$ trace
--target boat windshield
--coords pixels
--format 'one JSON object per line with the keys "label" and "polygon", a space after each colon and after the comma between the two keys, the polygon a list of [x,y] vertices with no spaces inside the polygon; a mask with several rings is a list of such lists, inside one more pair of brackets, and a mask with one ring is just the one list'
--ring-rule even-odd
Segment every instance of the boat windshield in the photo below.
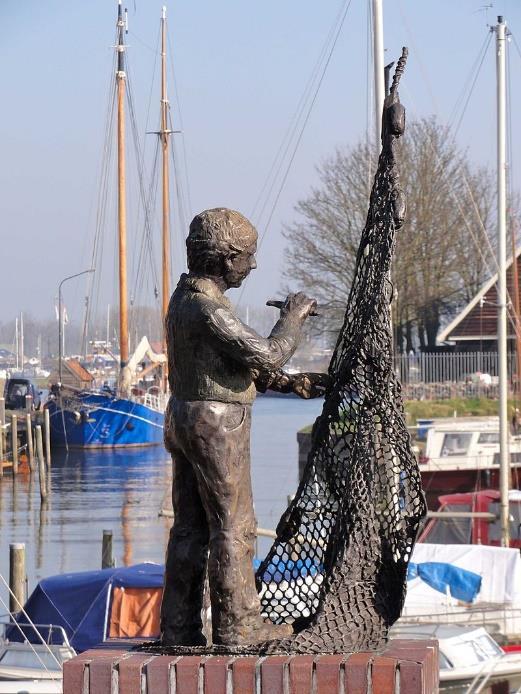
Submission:
{"label": "boat windshield", "polygon": [[436,518],[433,523],[430,530],[422,540],[421,542],[437,544],[472,544],[472,518],[458,518],[450,517],[450,512],[472,511],[471,504],[448,504],[441,509],[447,513],[447,518]]}
{"label": "boat windshield", "polygon": [[0,657],[0,678],[2,669],[4,667],[24,669],[25,668],[62,672],[56,661],[53,654],[60,663],[62,663],[72,656],[66,657],[64,649],[51,647],[53,655],[48,650],[38,646],[34,646],[36,653],[28,646],[23,648],[17,647],[8,647]]}
{"label": "boat windshield", "polygon": [[469,449],[472,437],[472,432],[451,432],[445,434],[442,447],[441,448],[441,457],[462,456],[467,455],[468,449]]}
{"label": "boat windshield", "polygon": [[439,652],[439,668],[445,670],[447,670],[453,668],[453,666],[449,659],[440,651]]}
{"label": "boat windshield", "polygon": [[466,667],[478,664],[492,659],[501,657],[504,653],[501,649],[488,634],[480,634],[471,638],[453,643],[451,643],[450,652],[452,661],[456,667]]}

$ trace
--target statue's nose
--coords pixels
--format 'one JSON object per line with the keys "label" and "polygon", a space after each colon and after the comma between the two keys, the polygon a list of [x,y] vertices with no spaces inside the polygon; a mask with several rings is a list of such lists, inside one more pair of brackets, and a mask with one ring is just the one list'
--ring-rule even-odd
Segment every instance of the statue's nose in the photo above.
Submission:
{"label": "statue's nose", "polygon": [[250,267],[252,270],[257,268],[257,264],[255,256],[254,258],[253,256],[250,262]]}

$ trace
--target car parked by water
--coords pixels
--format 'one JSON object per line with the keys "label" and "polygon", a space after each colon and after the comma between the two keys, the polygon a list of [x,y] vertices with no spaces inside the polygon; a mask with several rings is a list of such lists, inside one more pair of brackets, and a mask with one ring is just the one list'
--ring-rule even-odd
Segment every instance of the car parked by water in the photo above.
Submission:
{"label": "car parked by water", "polygon": [[40,409],[42,392],[37,387],[30,379],[22,377],[12,377],[7,380],[4,387],[4,396],[6,409],[16,410],[27,409],[27,400],[28,396],[32,398],[32,409],[36,410]]}

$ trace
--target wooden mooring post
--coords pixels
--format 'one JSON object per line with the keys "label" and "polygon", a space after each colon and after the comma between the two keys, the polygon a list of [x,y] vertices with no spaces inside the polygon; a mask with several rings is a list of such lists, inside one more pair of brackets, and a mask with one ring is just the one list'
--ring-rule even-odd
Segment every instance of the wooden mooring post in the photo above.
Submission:
{"label": "wooden mooring post", "polygon": [[113,535],[112,530],[103,530],[102,549],[102,554],[101,569],[110,568],[114,567],[113,550]]}
{"label": "wooden mooring post", "polygon": [[35,428],[36,432],[36,446],[38,462],[39,478],[41,502],[46,500],[48,491],[47,486],[47,473],[43,450],[43,445],[41,425],[37,425]]}
{"label": "wooden mooring post", "polygon": [[13,414],[11,418],[11,438],[12,452],[13,470],[13,474],[18,474],[18,431],[17,416]]}
{"label": "wooden mooring post", "polygon": [[45,446],[45,452],[46,456],[47,468],[50,469],[51,465],[51,446],[50,423],[50,414],[48,408],[44,408],[44,424]]}
{"label": "wooden mooring post", "polygon": [[11,613],[18,613],[25,603],[26,574],[25,563],[25,543],[11,543],[9,546],[9,585],[10,589],[9,600],[9,609]]}
{"label": "wooden mooring post", "polygon": [[32,432],[32,416],[29,411],[26,415],[26,430],[27,452],[29,466],[31,471],[35,469],[34,458],[33,433]]}

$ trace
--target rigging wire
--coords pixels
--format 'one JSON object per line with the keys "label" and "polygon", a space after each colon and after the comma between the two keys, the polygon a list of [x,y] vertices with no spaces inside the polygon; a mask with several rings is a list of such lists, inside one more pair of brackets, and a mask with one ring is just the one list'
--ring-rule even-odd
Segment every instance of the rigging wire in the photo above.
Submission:
{"label": "rigging wire", "polygon": [[188,164],[188,159],[186,151],[186,144],[182,112],[179,96],[179,91],[173,57],[173,49],[167,23],[167,34],[168,56],[172,78],[172,82],[179,125],[182,154],[182,164],[184,183],[183,192],[186,197],[185,209],[191,218],[194,213],[191,197],[190,178]]}
{"label": "rigging wire", "polygon": [[318,83],[307,111],[291,156],[286,168],[282,181],[279,187],[259,243],[260,248],[268,230],[279,199],[285,184],[309,119],[323,82],[324,78],[346,18],[352,0],[348,0],[340,23],[329,52]]}
{"label": "rigging wire", "polygon": [[[188,226],[188,222],[183,199],[181,181],[181,173],[178,164],[178,157],[176,152],[175,141],[172,137],[171,144],[171,155],[177,199],[177,213],[179,229],[185,230]],[[175,234],[175,241],[171,242],[170,250],[172,255],[175,246],[178,251],[181,250],[180,256],[184,260],[178,264],[184,269],[186,262],[185,252],[179,242],[179,234]],[[171,257],[170,267],[171,275],[177,258]]]}
{"label": "rigging wire", "polygon": [[[58,659],[55,654],[42,636],[13,591],[1,573],[0,574],[0,579],[4,586],[8,591],[9,595],[14,598],[20,607],[20,611],[27,620],[29,624],[34,631],[49,654],[61,670],[62,664]],[[55,679],[50,671],[32,644],[27,640],[27,642],[34,654],[38,659],[47,673],[51,675],[51,679]],[[14,619],[10,626],[16,626],[26,640],[27,638],[20,624]],[[7,611],[11,618],[14,616],[10,611],[8,606],[2,597],[0,595],[0,601],[2,605]],[[61,679],[61,675],[57,676]]]}
{"label": "rigging wire", "polygon": [[[485,227],[475,198],[464,170],[460,168],[463,182],[468,194],[486,245],[490,252],[495,271],[491,270],[487,259],[483,253],[479,240],[472,229],[469,225],[460,203],[455,194],[449,187],[452,196],[456,202],[461,215],[478,251],[482,261],[490,276],[499,273],[499,267],[494,249],[491,243],[489,235]],[[488,32],[488,38],[484,42],[485,46],[483,54],[476,62],[477,66],[477,73],[471,84],[471,92],[475,85],[487,51],[491,41],[493,29]],[[513,303],[507,287],[507,313],[513,329],[517,336],[521,336],[521,329],[517,329],[517,324],[513,315],[512,310]],[[471,93],[470,93],[464,104],[464,110],[460,117],[456,131],[457,132],[462,121],[464,113],[469,102]],[[512,139],[510,130],[508,139],[510,160],[512,160],[512,152],[511,145]],[[507,119],[511,123],[511,103],[508,97],[508,104]],[[521,58],[521,52],[518,50]],[[511,188],[509,192],[511,196]]]}
{"label": "rigging wire", "polygon": [[[458,122],[458,127],[462,121],[470,100],[470,95],[465,99],[464,95],[466,90],[470,88],[472,94],[480,71],[483,64],[486,51],[490,45],[491,33],[487,30],[487,36],[484,41],[484,46],[480,47],[477,58],[474,63],[477,73],[474,79],[467,77],[467,82],[458,98],[458,103],[464,103],[463,111]],[[486,245],[489,249],[493,261],[497,267],[497,260],[488,235],[482,220],[480,212],[471,190],[465,171],[460,166],[460,172],[462,180],[471,200],[472,208],[475,214]],[[489,263],[482,250],[481,246],[464,213],[460,202],[449,184],[448,188],[449,193],[455,202],[467,229],[471,235],[487,271],[491,274]],[[403,6],[401,4],[401,14],[408,33],[411,34]],[[439,158],[439,154],[430,142],[433,154],[437,158]],[[448,176],[440,160],[441,175]],[[457,109],[453,109],[454,118],[456,117]],[[430,83],[424,75],[430,91]],[[437,103],[432,92],[433,103]],[[418,54],[418,60],[421,65],[421,58]],[[414,101],[412,95],[410,100]]]}
{"label": "rigging wire", "polygon": [[[345,22],[346,17],[353,0],[346,0],[343,5],[343,9],[340,19],[335,28],[334,36],[316,86],[311,100],[305,112],[304,119],[293,147],[291,155],[287,164],[276,194],[275,198],[271,206],[270,212],[262,233],[259,238],[258,249],[261,249],[265,237],[268,231],[276,208],[289,174],[313,108],[317,98],[339,37]],[[246,284],[246,281],[242,286],[240,294],[237,303],[240,304]]]}
{"label": "rigging wire", "polygon": [[150,86],[147,109],[146,113],[145,126],[145,131],[148,131],[149,127],[149,122],[151,107],[153,93],[154,83],[154,79],[156,72],[158,55],[160,54],[159,48],[160,36],[160,24],[158,30],[156,41],[156,47],[153,51],[154,55],[154,62],[152,72],[152,78],[150,82]]}
{"label": "rigging wire", "polygon": [[[141,243],[137,261],[137,265],[134,280],[133,292],[134,296],[139,296],[144,288],[144,281],[148,278],[145,269],[148,247],[146,234],[142,234],[141,239]],[[156,138],[156,143],[153,161],[151,169],[152,174],[150,178],[149,188],[147,194],[147,205],[149,210],[156,210],[155,206],[157,197],[158,183],[158,170],[159,172],[158,161],[160,148],[159,147],[159,138]],[[156,279],[156,288],[157,286],[157,277]]]}
{"label": "rigging wire", "polygon": [[142,206],[144,217],[144,224],[148,257],[153,278],[157,284],[159,276],[154,251],[150,208],[149,210],[144,181],[145,181],[144,158],[138,129],[131,84],[131,77],[127,72],[127,95],[131,127],[136,155],[136,161],[138,172],[138,178],[140,197],[140,202]]}
{"label": "rigging wire", "polygon": [[[307,104],[312,93],[313,86],[317,79],[320,72],[320,68],[327,53],[328,48],[333,38],[335,28],[340,20],[342,14],[343,4],[342,4],[332,24],[324,41],[319,54],[312,71],[299,100],[278,149],[262,188],[254,205],[250,213],[250,217],[255,219],[257,216],[260,223],[263,213],[284,163],[285,159],[297,130],[299,122],[303,116]],[[259,214],[258,208],[265,193],[269,185],[269,189]]]}
{"label": "rigging wire", "polygon": [[94,228],[94,238],[91,257],[91,267],[95,268],[95,272],[90,274],[88,281],[88,290],[87,294],[89,302],[86,319],[87,331],[91,331],[93,316],[98,312],[101,284],[103,260],[104,230],[106,223],[107,202],[108,196],[110,164],[113,150],[116,95],[116,86],[113,78],[116,68],[116,55],[113,54],[111,77],[108,84],[106,101],[107,105],[105,120],[105,136],[102,148],[100,167],[100,175],[97,199],[97,207]]}
{"label": "rigging wire", "polygon": [[[470,199],[471,205],[476,217],[479,229],[490,254],[495,270],[491,270],[488,258],[484,254],[478,237],[467,220],[467,216],[464,211],[461,202],[449,184],[448,190],[455,203],[467,230],[472,238],[482,261],[489,275],[492,276],[499,271],[499,267],[494,249],[480,213],[478,205],[471,188],[464,168],[460,166],[459,168],[463,183]],[[474,65],[477,66],[476,70],[476,74],[473,80],[467,80],[470,91],[466,99],[459,97],[464,106],[456,128],[457,133],[463,119],[485,58],[486,54],[491,42],[492,34],[492,30],[487,32],[488,38],[484,42],[484,47],[480,51]],[[518,332],[516,326],[515,321],[512,315],[512,301],[507,288],[507,294],[508,302],[507,311],[509,318],[514,330]],[[442,175],[446,177],[447,183],[449,183],[445,168],[440,166]],[[435,149],[431,142],[433,156],[439,157],[439,153]]]}
{"label": "rigging wire", "polygon": [[415,32],[411,30],[403,4],[403,0],[399,0],[398,6],[401,18],[409,36],[408,41],[412,47],[421,74],[432,102],[433,108],[435,113],[439,113],[440,109],[429,76],[429,72],[424,63],[421,57],[421,53],[416,45],[415,36]]}
{"label": "rigging wire", "polygon": [[[453,131],[451,117],[449,117],[449,127],[454,133],[454,137],[457,135],[470,100],[472,96],[473,92],[487,53],[492,37],[492,33],[489,31],[486,36],[481,49],[480,54],[476,60],[477,68],[473,66],[475,73],[474,78],[471,82],[469,74],[469,81],[470,85],[466,99],[463,105],[461,114],[456,126]],[[455,119],[456,114],[456,105],[453,111]]]}

